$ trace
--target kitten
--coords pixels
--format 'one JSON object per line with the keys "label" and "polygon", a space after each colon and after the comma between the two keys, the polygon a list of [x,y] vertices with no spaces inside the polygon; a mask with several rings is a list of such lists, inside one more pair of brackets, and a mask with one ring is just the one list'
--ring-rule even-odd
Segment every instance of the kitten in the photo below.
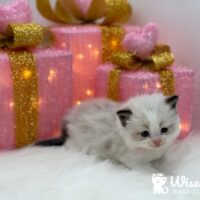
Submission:
{"label": "kitten", "polygon": [[93,154],[122,163],[127,167],[131,169],[138,167],[142,165],[144,166],[151,162],[162,158],[169,147],[173,144],[179,133],[179,117],[176,110],[178,96],[165,97],[161,94],[153,94],[151,95],[144,95],[132,98],[124,103],[118,103],[104,99],[89,100],[74,108],[65,116],[63,123],[63,133],[61,138],[38,142],[37,145],[48,146],[65,144],[68,147],[77,149],[79,151],[84,151],[89,154]]}

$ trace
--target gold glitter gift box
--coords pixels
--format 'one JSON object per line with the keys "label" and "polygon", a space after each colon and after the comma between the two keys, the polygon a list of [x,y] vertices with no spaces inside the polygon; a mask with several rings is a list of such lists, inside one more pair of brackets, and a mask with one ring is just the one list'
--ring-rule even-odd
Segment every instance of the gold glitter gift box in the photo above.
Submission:
{"label": "gold glitter gift box", "polygon": [[44,28],[37,24],[30,23],[28,24],[10,24],[7,28],[5,32],[0,34],[0,111],[0,150],[11,149],[24,146],[32,143],[37,140],[47,139],[58,135],[60,132],[61,121],[65,111],[71,106],[71,94],[72,58],[72,54],[66,51],[45,48],[45,46],[50,45],[51,34]]}
{"label": "gold glitter gift box", "polygon": [[[63,115],[71,105],[71,67],[72,57],[71,53],[65,51],[48,49],[44,50],[34,49],[31,54],[28,53],[23,55],[16,51],[18,54],[16,57],[15,52],[11,54],[1,50],[0,53],[0,103],[0,150],[12,149],[16,147],[20,147],[31,143],[35,141],[55,137],[60,133],[60,128]],[[17,63],[14,66],[13,62]]]}

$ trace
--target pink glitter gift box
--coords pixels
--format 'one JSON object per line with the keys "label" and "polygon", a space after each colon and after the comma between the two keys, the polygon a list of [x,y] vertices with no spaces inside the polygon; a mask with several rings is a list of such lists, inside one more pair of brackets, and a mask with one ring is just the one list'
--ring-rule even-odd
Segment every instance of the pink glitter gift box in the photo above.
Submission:
{"label": "pink glitter gift box", "polygon": [[7,26],[8,25],[12,23],[25,23],[30,22],[31,18],[31,11],[27,0],[12,0],[10,4],[6,5],[0,5],[0,32],[4,32]]}
{"label": "pink glitter gift box", "polygon": [[[38,117],[38,131],[37,138],[41,140],[53,137],[59,134],[60,124],[65,111],[71,106],[71,67],[72,57],[71,53],[65,51],[59,50],[55,50],[48,49],[44,50],[34,50],[33,54],[36,59],[36,66],[38,77],[39,108]],[[15,125],[15,105],[13,93],[13,82],[10,63],[9,61],[8,54],[3,51],[0,51],[0,97],[1,101],[0,106],[0,150],[11,149],[15,148],[16,144]],[[27,73],[23,73],[24,76],[29,77],[30,73],[26,72]]]}
{"label": "pink glitter gift box", "polygon": [[[192,95],[193,89],[194,73],[192,69],[177,65],[173,65],[172,70],[174,72],[176,84],[175,83],[176,94],[179,96],[178,109],[181,119],[181,133],[180,138],[183,138],[187,136],[191,128],[192,112],[191,114],[192,106]],[[159,74],[140,70],[138,71],[130,72],[124,71],[120,78],[120,84],[119,88],[120,98],[123,102],[124,101],[133,96],[144,94],[149,94],[157,92],[160,92],[161,86],[159,80]],[[96,97],[107,97],[107,89],[109,73],[114,66],[111,64],[104,64],[99,66],[97,70],[96,87]]]}
{"label": "pink glitter gift box", "polygon": [[[73,54],[73,96],[72,98],[73,104],[80,104],[83,100],[94,97],[95,76],[97,67],[102,63],[102,31],[100,26],[96,25],[78,25],[74,26],[70,26],[56,27],[50,28],[55,37],[55,47],[71,51]],[[135,29],[135,26],[123,26],[125,31],[129,32]],[[110,42],[115,46],[115,40]]]}

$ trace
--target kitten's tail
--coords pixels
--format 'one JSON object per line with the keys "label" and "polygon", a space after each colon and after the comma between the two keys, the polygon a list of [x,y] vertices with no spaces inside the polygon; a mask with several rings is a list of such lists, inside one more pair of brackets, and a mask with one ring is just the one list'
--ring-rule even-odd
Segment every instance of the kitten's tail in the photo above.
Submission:
{"label": "kitten's tail", "polygon": [[60,146],[64,145],[68,137],[67,129],[66,128],[62,128],[62,135],[58,138],[51,139],[37,142],[34,144],[37,146],[46,146],[44,147],[53,146]]}

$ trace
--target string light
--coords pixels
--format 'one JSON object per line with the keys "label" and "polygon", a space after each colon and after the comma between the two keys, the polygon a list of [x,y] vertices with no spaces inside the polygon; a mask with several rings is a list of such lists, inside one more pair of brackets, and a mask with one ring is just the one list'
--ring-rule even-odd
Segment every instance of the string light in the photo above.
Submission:
{"label": "string light", "polygon": [[48,81],[51,82],[55,79],[56,75],[56,71],[52,69],[50,71],[49,69]]}
{"label": "string light", "polygon": [[14,103],[15,102],[11,101],[9,103],[9,108],[13,108],[14,107]]}
{"label": "string light", "polygon": [[91,49],[92,48],[92,44],[88,44],[87,47]]}
{"label": "string light", "polygon": [[187,132],[191,129],[190,128],[189,124],[185,122],[186,123],[181,123],[179,127],[182,131]]}
{"label": "string light", "polygon": [[145,83],[143,86],[144,89],[147,90],[149,88],[148,83]]}
{"label": "string light", "polygon": [[38,104],[40,108],[43,102],[42,98],[39,98],[39,101]]}
{"label": "string light", "polygon": [[156,84],[156,88],[159,89],[161,88],[161,85],[158,81]]}
{"label": "string light", "polygon": [[64,41],[62,44],[62,47],[66,47],[66,43]]}
{"label": "string light", "polygon": [[84,57],[84,55],[82,54],[78,54],[78,59],[82,60]]}
{"label": "string light", "polygon": [[76,105],[80,105],[81,103],[81,101],[77,101],[76,104]]}
{"label": "string light", "polygon": [[86,91],[87,96],[92,96],[93,95],[93,91],[89,89]]}
{"label": "string light", "polygon": [[28,70],[24,70],[23,73],[24,80],[25,79],[29,79],[32,75],[32,71]]}
{"label": "string light", "polygon": [[111,40],[111,44],[113,48],[116,48],[118,44],[117,40],[113,40],[115,39]]}
{"label": "string light", "polygon": [[94,55],[97,56],[99,55],[99,50],[97,49],[94,50]]}

